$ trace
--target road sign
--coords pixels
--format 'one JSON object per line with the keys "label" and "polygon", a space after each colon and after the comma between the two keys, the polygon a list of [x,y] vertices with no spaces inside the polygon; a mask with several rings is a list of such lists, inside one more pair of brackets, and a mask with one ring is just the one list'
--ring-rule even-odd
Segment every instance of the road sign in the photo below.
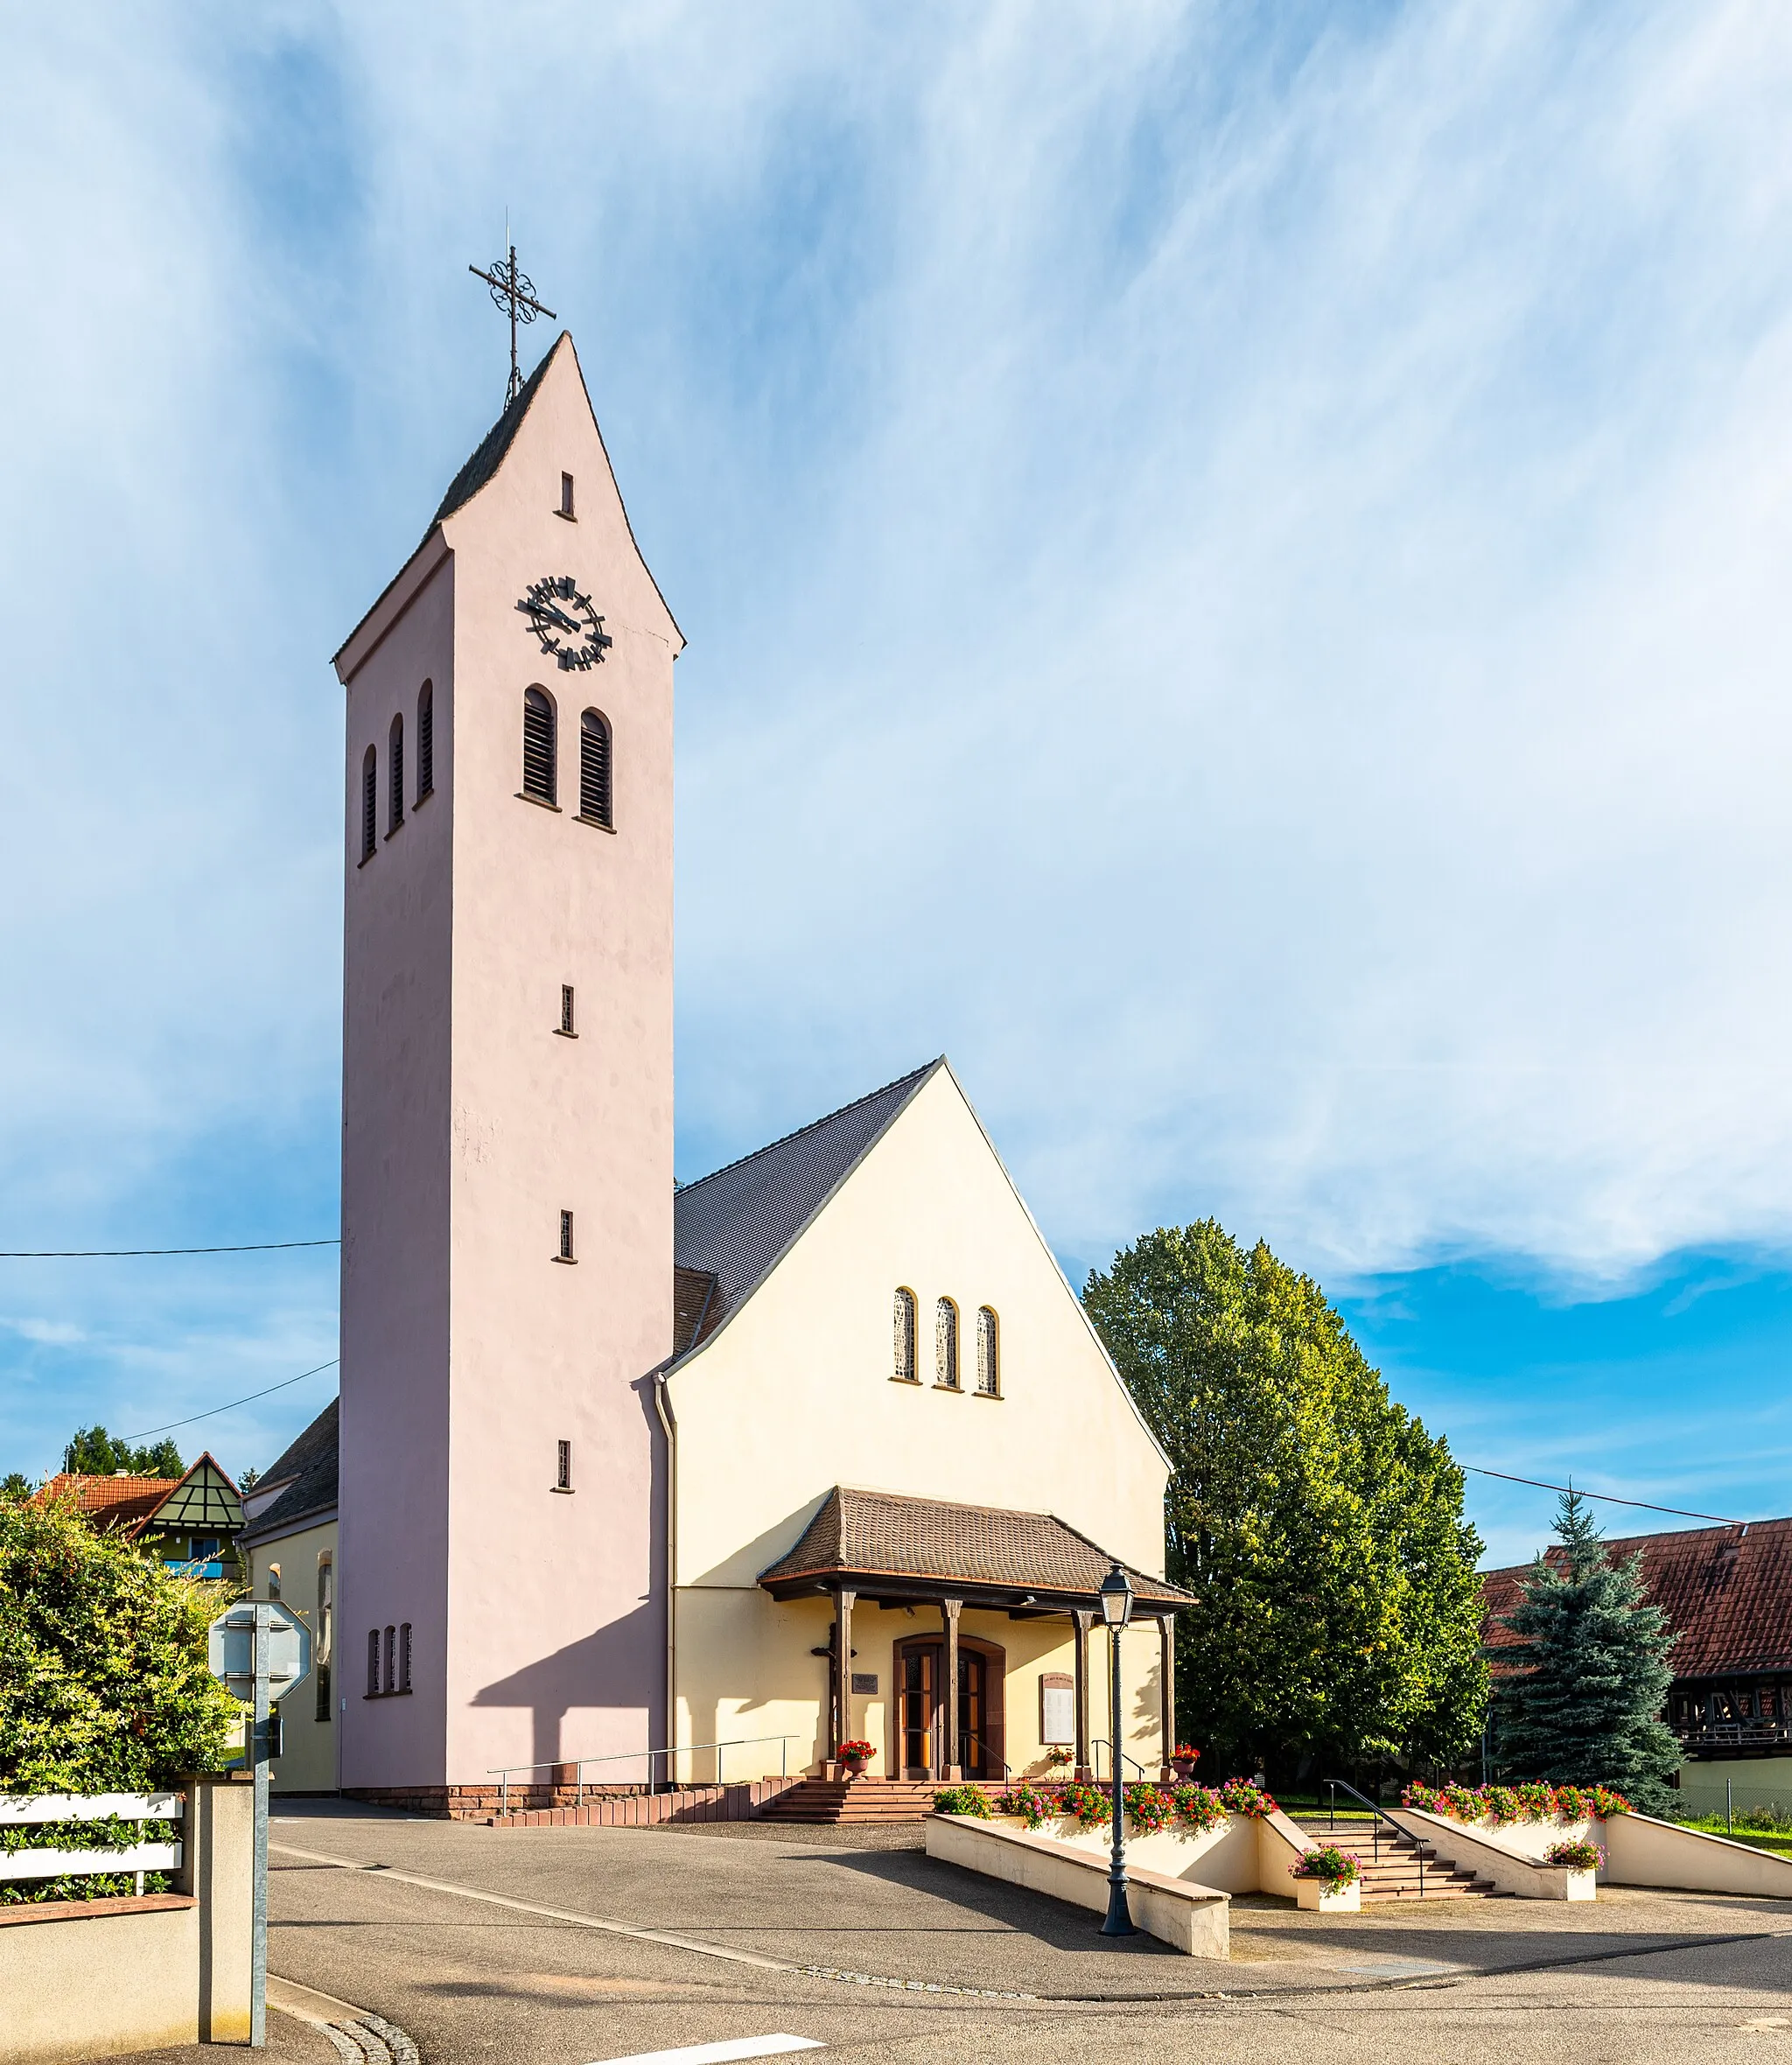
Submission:
{"label": "road sign", "polygon": [[304,1624],[280,1604],[244,1600],[228,1609],[211,1624],[208,1635],[208,1665],[213,1675],[221,1680],[232,1695],[248,1703],[255,1699],[256,1628],[258,1611],[267,1617],[267,1696],[276,1701],[309,1674],[312,1659],[312,1636]]}

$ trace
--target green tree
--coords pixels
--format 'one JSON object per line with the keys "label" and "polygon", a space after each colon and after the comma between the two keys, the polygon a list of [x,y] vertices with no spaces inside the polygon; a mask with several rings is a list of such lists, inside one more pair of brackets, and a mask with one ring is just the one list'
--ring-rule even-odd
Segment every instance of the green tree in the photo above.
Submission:
{"label": "green tree", "polygon": [[1394,1402],[1315,1282],[1285,1267],[1263,1242],[1247,1253],[1213,1220],[1144,1236],[1088,1279],[1084,1305],[1173,1467],[1166,1500],[1168,1575],[1194,1592],[1197,1603],[1177,1616],[1178,1731],[1235,1766],[1242,1758],[1446,1760],[1478,1736],[1488,1697],[1476,1563],[1481,1544],[1462,1516],[1463,1477],[1445,1446]]}
{"label": "green tree", "polygon": [[1666,1814],[1674,1802],[1666,1782],[1681,1760],[1676,1739],[1660,1718],[1672,1676],[1668,1659],[1675,1634],[1643,1589],[1641,1554],[1614,1563],[1585,1500],[1571,1491],[1561,1501],[1555,1530],[1563,1552],[1554,1561],[1541,1552],[1525,1577],[1521,1600],[1502,1623],[1524,1643],[1522,1665],[1499,1679],[1494,1696],[1496,1754],[1502,1770],[1513,1776],[1561,1784],[1612,1784],[1645,1812]]}
{"label": "green tree", "polygon": [[102,1425],[79,1429],[65,1450],[64,1470],[88,1474],[108,1475],[122,1471],[157,1478],[179,1478],[186,1470],[178,1446],[167,1436],[152,1447],[131,1447],[128,1442],[112,1438]]}
{"label": "green tree", "polygon": [[29,1497],[35,1488],[21,1472],[12,1471],[0,1480],[0,1500],[15,1501]]}
{"label": "green tree", "polygon": [[87,1526],[70,1498],[38,1503],[0,1503],[0,1792],[67,1793],[152,1789],[167,1786],[184,1772],[222,1768],[228,1735],[241,1711],[206,1668],[206,1628],[218,1606],[212,1590],[172,1576],[120,1539]]}

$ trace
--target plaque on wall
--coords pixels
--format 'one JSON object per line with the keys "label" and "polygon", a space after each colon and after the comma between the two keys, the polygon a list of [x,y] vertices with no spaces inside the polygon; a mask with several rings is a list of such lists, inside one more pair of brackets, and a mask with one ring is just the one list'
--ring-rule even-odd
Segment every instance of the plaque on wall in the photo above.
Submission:
{"label": "plaque on wall", "polygon": [[850,1688],[853,1695],[876,1695],[878,1690],[878,1676],[875,1673],[853,1672],[850,1676]]}

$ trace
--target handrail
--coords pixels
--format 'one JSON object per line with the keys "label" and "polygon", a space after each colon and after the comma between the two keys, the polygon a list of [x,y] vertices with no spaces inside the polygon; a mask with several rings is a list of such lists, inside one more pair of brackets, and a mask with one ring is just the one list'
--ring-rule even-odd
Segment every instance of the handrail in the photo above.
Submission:
{"label": "handrail", "polygon": [[1335,1826],[1335,1795],[1340,1788],[1370,1810],[1375,1818],[1372,1824],[1372,1844],[1374,1860],[1379,1864],[1380,1824],[1384,1821],[1395,1830],[1404,1842],[1412,1842],[1419,1875],[1418,1898],[1424,1898],[1424,1844],[1414,1838],[1389,1813],[1348,1782],[1333,1779],[1326,1782],[1331,1792],[1331,1826]]}
{"label": "handrail", "polygon": [[[987,1740],[978,1735],[974,1732],[967,1731],[961,1740],[981,1745],[986,1762],[990,1759],[990,1746]],[[1003,1782],[1005,1788],[1012,1782],[1012,1768],[1005,1760],[998,1756],[992,1760],[1001,1765],[1004,1775]]]}
{"label": "handrail", "polygon": [[[500,1777],[500,1812],[508,1812],[508,1778],[512,1772],[563,1768],[570,1763],[575,1769],[578,1803],[583,1805],[584,1772],[585,1765],[646,1759],[648,1766],[648,1791],[654,1791],[653,1760],[657,1757],[670,1757],[707,1749],[718,1751],[716,1783],[723,1783],[721,1751],[730,1746],[746,1746],[771,1741],[780,1743],[780,1776],[788,1776],[788,1743],[804,1737],[793,1732],[701,1744],[680,1744],[579,1759],[559,1757],[507,1767],[487,1768],[487,1774]],[[668,1769],[668,1789],[675,1783]]]}
{"label": "handrail", "polygon": [[[1123,1762],[1131,1764],[1138,1773],[1141,1780],[1147,1778],[1147,1768],[1121,1748],[1116,1754]],[[1090,1743],[1091,1749],[1108,1747],[1110,1752],[1110,1766],[1115,1751],[1115,1745],[1107,1738],[1093,1738]],[[1098,1762],[1095,1768],[1099,1771]]]}

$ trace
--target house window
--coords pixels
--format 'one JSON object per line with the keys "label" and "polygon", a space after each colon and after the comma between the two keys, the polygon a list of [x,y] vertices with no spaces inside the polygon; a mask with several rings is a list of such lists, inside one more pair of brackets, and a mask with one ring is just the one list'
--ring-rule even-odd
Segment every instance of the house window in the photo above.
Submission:
{"label": "house window", "polygon": [[376,1697],[380,1691],[380,1634],[378,1628],[369,1630],[368,1639],[367,1698]]}
{"label": "house window", "polygon": [[959,1356],[958,1308],[950,1298],[942,1297],[936,1304],[936,1388],[960,1389]]}
{"label": "house window", "polygon": [[419,691],[417,704],[417,762],[416,800],[419,803],[433,791],[433,696],[432,682],[426,680]]}
{"label": "house window", "polygon": [[398,1680],[396,1690],[408,1694],[411,1690],[411,1623],[401,1623],[398,1631]]}
{"label": "house window", "polygon": [[571,1491],[570,1474],[571,1443],[568,1438],[557,1441],[556,1481],[556,1489],[562,1492]]}
{"label": "house window", "polygon": [[559,1031],[567,1037],[576,1037],[575,990],[572,985],[564,984],[561,987],[561,1018]]}
{"label": "house window", "polygon": [[396,1690],[396,1632],[395,1627],[388,1624],[384,1630],[384,1692],[390,1693]]}
{"label": "house window", "polygon": [[375,747],[369,746],[364,757],[362,776],[362,861],[370,858],[375,850],[377,843],[377,773]]}
{"label": "house window", "polygon": [[587,709],[581,717],[580,817],[608,829],[613,829],[612,766],[612,732],[608,720],[596,709]]}
{"label": "house window", "polygon": [[913,1383],[918,1381],[916,1370],[916,1301],[914,1292],[906,1288],[898,1288],[894,1293],[893,1312],[893,1377],[895,1381]]}
{"label": "house window", "polygon": [[523,771],[522,791],[524,795],[550,805],[556,803],[555,711],[551,700],[541,688],[530,687],[525,692],[523,717]]}
{"label": "house window", "polygon": [[575,480],[572,473],[563,471],[560,477],[561,486],[559,514],[567,520],[576,520],[575,496]]}
{"label": "house window", "polygon": [[388,836],[401,826],[404,815],[404,756],[402,714],[396,714],[392,720],[388,738]]}
{"label": "house window", "polygon": [[992,1308],[984,1305],[978,1308],[976,1345],[976,1390],[981,1396],[996,1397],[1000,1396],[998,1355],[998,1332],[997,1316]]}
{"label": "house window", "polygon": [[333,1558],[327,1550],[318,1555],[317,1576],[317,1600],[314,1648],[314,1671],[316,1684],[316,1718],[321,1722],[332,1719],[332,1656],[333,1629]]}
{"label": "house window", "polygon": [[574,1233],[574,1216],[570,1210],[562,1210],[559,1215],[560,1223],[558,1260],[570,1263],[575,1260],[573,1245]]}

